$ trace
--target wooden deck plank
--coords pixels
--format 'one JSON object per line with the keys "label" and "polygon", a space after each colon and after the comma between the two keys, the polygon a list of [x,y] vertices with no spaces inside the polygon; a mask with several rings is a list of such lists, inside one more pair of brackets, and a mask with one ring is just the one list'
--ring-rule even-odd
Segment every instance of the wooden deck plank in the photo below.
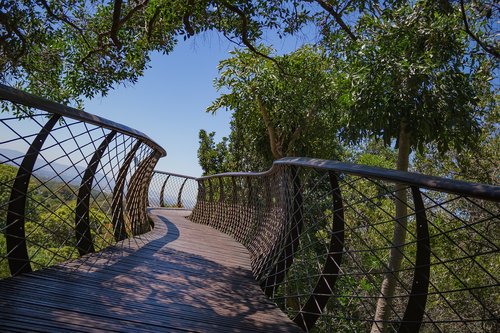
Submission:
{"label": "wooden deck plank", "polygon": [[149,213],[156,227],[152,232],[120,243],[100,253],[90,255],[47,269],[0,281],[0,332],[30,331],[45,332],[94,332],[98,331],[137,332],[299,332],[302,331],[265,297],[252,276],[248,251],[230,237],[207,226],[192,223],[184,218],[190,211],[180,210],[152,209]]}

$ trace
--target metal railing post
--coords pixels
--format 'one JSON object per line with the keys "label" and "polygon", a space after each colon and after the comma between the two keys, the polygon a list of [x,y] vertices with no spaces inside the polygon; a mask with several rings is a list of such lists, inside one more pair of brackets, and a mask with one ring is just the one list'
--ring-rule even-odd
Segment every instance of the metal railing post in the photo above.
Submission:
{"label": "metal railing post", "polygon": [[182,195],[183,189],[188,179],[187,177],[183,182],[179,190],[178,194],[177,203],[177,207],[179,208],[183,207],[182,202]]}
{"label": "metal railing post", "polygon": [[416,256],[412,286],[408,302],[398,333],[415,333],[419,331],[421,326],[426,306],[428,292],[430,273],[430,253],[431,255],[429,233],[427,217],[426,218],[425,208],[419,188],[413,185],[411,188],[415,209],[416,223],[416,239],[417,243]]}
{"label": "metal railing post", "polygon": [[165,207],[164,198],[164,194],[166,186],[168,181],[171,176],[169,174],[166,179],[163,183],[161,188],[160,195],[159,206],[161,207]]}
{"label": "metal railing post", "polygon": [[134,145],[125,158],[123,165],[120,168],[114,190],[113,189],[112,212],[112,221],[114,237],[117,242],[126,239],[128,237],[124,221],[124,216],[123,193],[125,185],[127,174],[131,164],[138,150],[142,143],[138,140]]}
{"label": "metal railing post", "polygon": [[338,177],[334,172],[330,171],[329,176],[332,193],[332,206],[333,216],[331,237],[326,261],[315,287],[305,304],[300,310],[293,320],[298,325],[306,331],[312,329],[320,316],[329,299],[334,292],[334,288],[339,275],[342,260],[344,243],[344,211],[340,186],[339,187]]}
{"label": "metal railing post", "polygon": [[24,157],[19,169],[13,185],[9,202],[6,224],[6,231],[7,255],[10,271],[12,276],[32,271],[26,243],[25,226],[25,209],[29,184],[34,166],[44,143],[50,132],[61,117],[60,115],[52,115],[33,141]]}
{"label": "metal railing post", "polygon": [[80,255],[83,255],[95,252],[91,231],[89,215],[91,190],[96,171],[102,157],[109,144],[116,135],[116,131],[112,130],[101,143],[95,153],[94,153],[82,179],[78,194],[75,212],[75,228],[76,246]]}

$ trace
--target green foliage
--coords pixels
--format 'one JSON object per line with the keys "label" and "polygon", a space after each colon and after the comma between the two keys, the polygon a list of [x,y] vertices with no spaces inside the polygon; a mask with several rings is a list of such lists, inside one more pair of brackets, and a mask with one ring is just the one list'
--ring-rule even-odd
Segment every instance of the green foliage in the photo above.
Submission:
{"label": "green foliage", "polygon": [[2,234],[5,232],[7,208],[7,204],[9,200],[11,192],[10,190],[12,186],[16,176],[17,172],[17,168],[9,165],[0,164],[0,231]]}
{"label": "green foliage", "polygon": [[[10,276],[10,272],[8,264],[6,258],[0,258],[0,278],[2,278]],[[4,234],[5,233],[0,233],[0,253],[2,253],[2,254],[7,252],[6,249],[7,249],[6,240]]]}
{"label": "green foliage", "polygon": [[[286,6],[293,1],[277,2],[257,1],[247,2],[164,0],[137,1],[75,0],[47,1],[23,0],[19,1],[3,1],[0,5],[0,25],[2,37],[0,41],[0,81],[22,88],[36,94],[67,104],[74,102],[81,103],[81,97],[91,98],[100,94],[104,95],[117,84],[135,83],[148,66],[150,52],[169,53],[178,41],[209,30],[218,30],[231,39],[242,38],[243,33],[247,41],[253,41],[261,36],[263,28],[276,28],[284,24],[283,29],[291,32],[297,24],[304,23],[307,15],[291,15],[296,11]],[[243,26],[241,17],[232,6],[239,6],[248,18],[247,24]]]}
{"label": "green foliage", "polygon": [[[75,225],[75,212],[77,187],[56,181],[42,181],[32,177],[28,189],[25,216],[25,229],[28,252],[33,268],[37,269],[50,266],[79,256],[76,246]],[[114,243],[113,230],[110,218],[105,212],[109,211],[110,194],[91,193],[95,199],[91,201],[89,216],[91,232],[96,250],[98,251]],[[7,210],[13,184],[18,171],[16,167],[0,163],[0,278],[10,276],[10,271],[5,256],[7,252],[5,232]]]}
{"label": "green foliage", "polygon": [[232,171],[230,157],[228,147],[228,138],[224,137],[221,142],[216,144],[214,138],[215,132],[208,133],[204,130],[200,130],[199,135],[199,141],[200,145],[198,149],[198,157],[199,163],[203,170],[203,175],[208,175]]}
{"label": "green foliage", "polygon": [[[0,6],[0,24],[2,37],[0,41],[0,80],[54,100],[66,103],[80,100],[82,96],[90,98],[99,94],[105,94],[116,85],[136,82],[147,67],[151,52],[169,53],[178,41],[211,30],[217,30],[229,39],[242,42],[246,46],[252,48],[268,33],[276,34],[280,38],[292,34],[310,34],[312,30],[317,32],[316,40],[334,50],[342,59],[354,57],[361,44],[365,43],[365,37],[377,32],[377,24],[369,21],[375,18],[394,26],[393,32],[407,32],[406,25],[400,26],[397,20],[388,20],[411,6],[437,9],[438,17],[430,21],[429,31],[434,29],[434,23],[440,24],[440,13],[445,13],[458,19],[450,32],[464,34],[475,54],[486,51],[486,55],[499,55],[495,26],[498,16],[498,9],[488,1],[473,1],[464,4],[463,13],[459,3],[444,1],[425,1],[407,2],[395,0],[368,1],[364,0],[347,1],[299,1],[293,0],[275,1],[159,0],[140,1],[72,0],[49,1],[22,0],[18,1],[3,1]],[[349,52],[345,48],[360,41],[353,53]],[[400,45],[400,40],[394,40],[394,44]],[[368,44],[367,51],[373,48]]]}
{"label": "green foliage", "polygon": [[[54,211],[46,211],[40,214],[37,222],[26,222],[26,232],[28,241],[38,245],[54,248],[61,245],[76,247],[75,230],[75,212],[76,202],[67,202],[66,204],[58,208]],[[95,233],[105,233],[100,230],[108,219],[106,215],[96,208],[90,208],[89,220],[91,228]]]}
{"label": "green foliage", "polygon": [[478,143],[472,148],[460,150],[453,149],[444,154],[441,153],[435,145],[429,145],[422,153],[415,155],[415,169],[422,173],[429,174],[481,183],[494,184],[499,184],[500,174],[500,152],[498,148],[500,145],[500,139],[498,126],[500,119],[500,110],[497,105],[490,113],[482,125],[481,132]]}
{"label": "green foliage", "polygon": [[[277,67],[271,60],[256,56],[252,52],[235,50],[232,57],[219,63],[220,76],[215,84],[218,89],[224,91],[206,111],[213,112],[223,109],[232,110],[231,132],[229,149],[239,169],[250,170],[261,169],[269,166],[273,159],[288,156],[313,156],[334,159],[339,157],[339,147],[336,135],[338,124],[338,97],[336,86],[339,80],[330,73],[333,69],[331,61],[322,49],[305,46],[288,55],[273,57],[281,66]],[[272,49],[260,47],[259,52],[271,55]]]}
{"label": "green foliage", "polygon": [[390,169],[396,169],[397,152],[389,146],[385,146],[382,141],[375,140],[371,140],[367,142],[358,146],[356,151],[353,151],[350,158],[354,164],[355,163],[364,165],[380,167]]}
{"label": "green foliage", "polygon": [[[106,94],[116,83],[134,82],[142,75],[149,59],[149,52],[154,51],[170,52],[175,44],[175,36],[181,23],[181,13],[175,12],[181,1],[177,1],[168,9],[164,1],[151,1],[147,7],[141,6],[133,2],[123,2],[121,9],[120,21],[113,22],[113,2],[100,0],[89,3],[83,0],[57,1],[16,1],[2,2],[2,20],[3,34],[0,57],[0,80],[26,89],[36,94],[66,103],[79,100],[82,95],[89,98],[99,94]],[[158,18],[157,11],[161,11],[163,17]]]}
{"label": "green foliage", "polygon": [[364,33],[357,42],[352,45],[345,63],[352,89],[348,92],[351,96],[351,109],[346,114],[346,125],[342,132],[345,137],[354,142],[367,137],[382,138],[387,145],[398,138],[402,120],[407,123],[410,134],[412,147],[422,151],[427,144],[434,143],[442,153],[452,147],[459,149],[477,142],[481,120],[484,116],[486,109],[480,105],[481,96],[489,93],[488,79],[490,74],[491,66],[486,60],[476,56],[470,56],[466,36],[460,29],[460,13],[450,13],[442,11],[437,2],[419,1],[414,5],[407,4],[396,10],[385,10],[380,17],[365,14],[361,17],[358,30]]}
{"label": "green foliage", "polygon": [[[14,183],[18,170],[16,167],[4,164],[0,164],[0,233],[5,234],[6,220],[8,204],[10,200],[11,193],[11,189]],[[29,183],[25,214],[27,220],[32,219],[37,216],[38,212],[37,204],[35,198],[37,195],[38,186],[36,180]]]}

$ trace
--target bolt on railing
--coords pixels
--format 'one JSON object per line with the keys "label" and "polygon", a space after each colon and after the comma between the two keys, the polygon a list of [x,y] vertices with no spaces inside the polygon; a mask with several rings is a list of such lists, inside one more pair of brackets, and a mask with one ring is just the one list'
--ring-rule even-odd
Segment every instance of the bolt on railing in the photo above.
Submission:
{"label": "bolt on railing", "polygon": [[145,135],[131,128],[85,112],[31,95],[4,85],[0,85],[0,98],[3,110],[0,121],[0,278],[32,271],[100,250],[121,240],[150,230],[146,210],[148,186],[155,165],[159,158],[166,155],[165,150]]}
{"label": "bolt on railing", "polygon": [[[190,217],[192,221],[209,225],[232,236],[249,250],[254,275],[265,293],[305,331],[326,332],[369,332],[373,325],[382,325],[390,332],[498,332],[500,307],[499,298],[500,187],[458,181],[412,173],[338,162],[303,158],[285,158],[275,162],[270,171],[262,173],[229,173],[199,178],[198,199]],[[396,216],[395,203],[401,196],[396,194],[396,183],[405,185],[408,216]],[[388,312],[387,319],[375,321],[377,302],[385,298]],[[393,234],[396,224],[402,225],[405,235],[402,244],[393,244]],[[392,294],[381,294],[381,284],[388,275],[394,282]],[[396,270],[388,265],[390,253],[402,256],[401,266]]]}

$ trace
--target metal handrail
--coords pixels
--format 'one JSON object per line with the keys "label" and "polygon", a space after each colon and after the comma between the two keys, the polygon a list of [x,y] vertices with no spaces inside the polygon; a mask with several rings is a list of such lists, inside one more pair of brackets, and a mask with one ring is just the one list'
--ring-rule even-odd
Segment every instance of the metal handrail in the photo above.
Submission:
{"label": "metal handrail", "polygon": [[176,173],[168,172],[159,170],[155,170],[152,172],[159,174],[169,175],[172,176],[187,179],[197,180],[198,178],[199,177],[192,176]]}
{"label": "metal handrail", "polygon": [[[148,195],[149,201],[148,206],[155,207],[186,208],[190,209],[194,207],[198,193],[198,183],[196,177],[184,175],[176,173],[154,170],[149,187],[149,191]],[[167,200],[164,200],[170,196],[170,202],[167,206]],[[188,188],[186,189],[186,183]]]}
{"label": "metal handrail", "polygon": [[[0,84],[0,100],[42,111],[40,114],[29,111],[23,116],[4,116],[0,118],[0,129],[11,135],[8,139],[0,142],[3,148],[13,148],[15,157],[8,157],[0,162],[2,169],[2,194],[0,205],[0,240],[2,245],[0,255],[0,278],[6,277],[9,271],[12,276],[26,273],[41,267],[47,267],[65,260],[95,252],[131,236],[148,232],[152,227],[147,217],[147,190],[157,161],[166,154],[165,149],[143,133],[122,124]],[[48,177],[36,173],[43,168],[50,173]],[[65,162],[63,170],[59,169],[61,160]],[[44,192],[45,197],[39,197]]]}
{"label": "metal handrail", "polygon": [[165,149],[145,134],[137,130],[127,126],[99,116],[91,114],[81,110],[55,102],[49,100],[2,84],[0,84],[0,100],[6,100],[14,103],[60,115],[61,116],[70,118],[119,132],[141,140],[146,143],[151,147],[161,153],[161,157],[165,157],[167,154]]}
{"label": "metal handrail", "polygon": [[363,176],[395,183],[403,183],[422,188],[456,194],[460,194],[477,198],[496,201],[500,201],[500,186],[489,185],[426,175],[414,172],[408,172],[345,162],[303,157],[286,157],[275,161],[269,170],[262,172],[230,172],[200,177],[196,179],[201,181],[206,179],[222,177],[260,177],[272,174],[278,170],[277,166],[288,166],[311,167],[323,170],[342,172],[354,175]]}
{"label": "metal handrail", "polygon": [[[498,235],[500,187],[350,163],[300,157],[287,157],[274,162],[271,168],[264,172],[231,172],[196,178],[199,184],[198,199],[190,217],[193,222],[206,224],[230,235],[247,247],[251,258],[253,274],[267,296],[281,307],[299,326],[308,332],[319,325],[319,331],[337,329],[339,325],[356,324],[354,331],[369,331],[371,326],[389,325],[392,332],[419,332],[422,327],[436,327],[438,331],[456,330],[462,324],[469,331],[488,331],[498,320],[499,306],[494,307],[494,291],[498,286],[498,270],[492,256],[500,252]],[[375,306],[385,298],[380,294],[389,283],[400,289],[396,294],[388,298],[384,315],[376,315]],[[402,257],[401,266],[395,268],[387,261],[388,254]],[[466,313],[456,304],[457,296],[471,308]],[[395,233],[406,234],[401,243],[392,243]],[[349,299],[350,307],[344,308],[340,302],[344,298]],[[442,281],[436,277],[436,271],[447,277]],[[471,271],[479,277],[469,281]]]}

